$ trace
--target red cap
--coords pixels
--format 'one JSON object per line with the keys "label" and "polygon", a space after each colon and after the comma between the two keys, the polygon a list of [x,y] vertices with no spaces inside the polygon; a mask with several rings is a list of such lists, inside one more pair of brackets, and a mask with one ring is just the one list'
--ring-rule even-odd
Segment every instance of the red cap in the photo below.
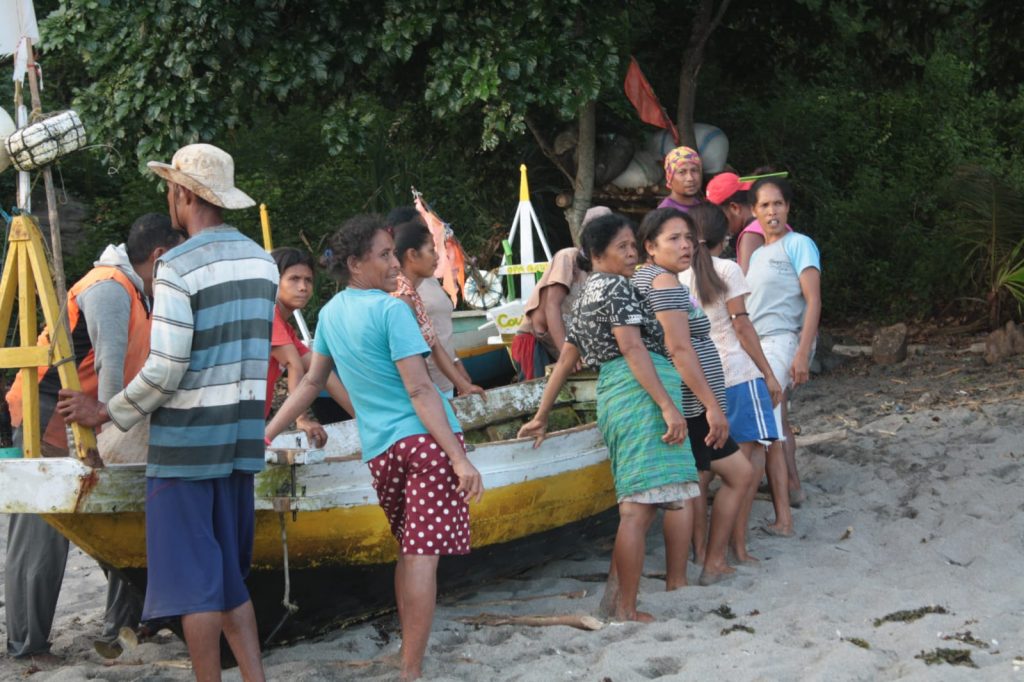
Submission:
{"label": "red cap", "polygon": [[706,190],[707,199],[718,206],[724,203],[738,191],[747,190],[753,185],[753,182],[741,182],[739,176],[734,173],[726,172],[717,175],[708,182]]}

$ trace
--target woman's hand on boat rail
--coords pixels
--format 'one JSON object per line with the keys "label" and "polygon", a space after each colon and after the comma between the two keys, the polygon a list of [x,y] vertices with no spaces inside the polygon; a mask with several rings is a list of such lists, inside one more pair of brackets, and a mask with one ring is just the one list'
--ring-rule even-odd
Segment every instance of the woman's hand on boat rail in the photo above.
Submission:
{"label": "woman's hand on boat rail", "polygon": [[548,424],[546,418],[535,416],[532,420],[523,425],[520,429],[517,435],[518,438],[534,438],[533,449],[538,448],[545,439]]}
{"label": "woman's hand on boat rail", "polygon": [[93,428],[97,427],[110,420],[104,404],[86,394],[68,389],[61,389],[58,394],[57,410],[66,424],[74,423]]}
{"label": "woman's hand on boat rail", "polygon": [[300,416],[296,421],[296,427],[305,433],[307,440],[311,447],[316,448],[322,448],[327,442],[328,438],[327,433],[321,424],[314,419],[309,418],[305,416]]}
{"label": "woman's hand on boat rail", "polygon": [[469,460],[464,454],[461,458],[452,459],[452,468],[459,480],[459,484],[456,491],[461,494],[467,502],[478,502],[482,499],[484,488],[481,476],[479,472]]}
{"label": "woman's hand on boat rail", "polygon": [[467,383],[463,385],[456,387],[457,396],[464,396],[472,394],[480,395],[482,399],[486,402],[487,398],[485,390],[479,386],[471,383]]}

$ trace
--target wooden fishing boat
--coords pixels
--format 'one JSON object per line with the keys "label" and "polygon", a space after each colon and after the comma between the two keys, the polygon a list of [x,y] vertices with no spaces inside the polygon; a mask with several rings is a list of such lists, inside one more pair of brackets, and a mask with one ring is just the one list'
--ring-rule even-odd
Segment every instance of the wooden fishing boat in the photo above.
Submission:
{"label": "wooden fishing boat", "polygon": [[453,312],[454,342],[457,355],[476,384],[486,387],[501,385],[509,382],[515,373],[507,348],[504,344],[491,343],[490,338],[496,336],[497,332],[484,311],[471,310]]}
{"label": "wooden fishing boat", "polygon": [[[304,450],[304,435],[282,434],[267,452],[272,462],[256,480],[256,537],[249,585],[263,639],[280,626],[276,641],[307,635],[393,607],[393,566],[397,547],[375,497],[367,467],[361,463],[355,422],[327,425],[330,441],[323,451]],[[485,402],[477,395],[456,400],[457,412],[472,450],[470,456],[488,488],[482,501],[471,506],[472,554],[443,559],[439,576],[442,591],[471,586],[487,578],[513,574],[544,561],[566,555],[591,538],[613,533],[616,520],[614,491],[605,446],[594,423],[595,378],[576,377],[563,390],[551,418],[551,435],[535,450],[530,440],[514,439],[519,426],[534,413],[544,387],[543,379],[489,390]],[[137,588],[145,585],[144,465],[115,465],[94,469],[73,458],[0,460],[0,513],[39,513],[86,553],[122,572]],[[282,603],[287,581],[297,611],[290,615]]]}

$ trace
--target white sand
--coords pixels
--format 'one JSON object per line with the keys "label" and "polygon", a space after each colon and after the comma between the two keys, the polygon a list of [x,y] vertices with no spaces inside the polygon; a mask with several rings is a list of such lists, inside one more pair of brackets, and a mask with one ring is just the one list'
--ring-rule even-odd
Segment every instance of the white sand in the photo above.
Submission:
{"label": "white sand", "polygon": [[[751,551],[763,561],[757,569],[742,568],[728,583],[665,593],[658,578],[643,579],[639,606],[657,616],[656,624],[610,624],[595,633],[563,627],[474,627],[456,619],[485,612],[508,614],[594,613],[603,584],[578,579],[607,571],[610,544],[535,569],[519,579],[481,586],[476,594],[441,600],[424,674],[433,680],[591,680],[700,679],[767,680],[810,679],[863,680],[916,679],[1024,680],[1013,661],[1024,657],[1024,397],[1024,359],[986,369],[976,357],[930,354],[885,371],[861,361],[802,388],[793,402],[794,419],[805,436],[848,428],[848,438],[801,449],[798,456],[810,501],[794,513],[798,537],[783,539],[752,532]],[[183,644],[172,639],[143,645],[106,667],[90,646],[101,626],[104,583],[101,571],[77,550],[69,564],[54,631],[55,650],[67,664],[32,674],[31,680],[190,680]],[[392,679],[392,672],[379,666],[355,667],[345,664],[398,650],[396,619],[389,617],[265,653],[268,678],[291,681]],[[969,650],[978,669],[926,664],[914,656],[939,647]],[[913,622],[873,625],[873,621],[896,610],[942,605],[948,615],[931,614]],[[658,527],[652,532],[645,571],[664,571],[663,547]],[[25,679],[27,662],[0,660],[0,680]],[[942,640],[942,636],[969,631],[989,647]],[[769,502],[757,501],[753,521],[771,516]],[[738,616],[730,621],[711,611],[726,604]],[[721,633],[733,624],[754,628],[754,632]],[[861,649],[843,638],[862,638],[871,648]],[[564,596],[585,589],[589,594],[580,600]],[[240,679],[236,670],[225,673],[226,680]],[[690,579],[700,572],[691,563]]]}

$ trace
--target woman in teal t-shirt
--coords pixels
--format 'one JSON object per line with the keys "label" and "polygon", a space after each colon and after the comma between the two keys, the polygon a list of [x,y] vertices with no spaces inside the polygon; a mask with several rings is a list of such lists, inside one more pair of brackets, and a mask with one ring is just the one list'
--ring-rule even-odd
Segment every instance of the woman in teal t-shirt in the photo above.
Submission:
{"label": "woman in teal t-shirt", "polygon": [[402,628],[402,675],[405,680],[419,677],[436,603],[436,572],[440,555],[467,554],[470,546],[468,501],[481,499],[483,487],[480,475],[467,457],[459,425],[451,409],[429,377],[424,356],[430,354],[410,307],[389,294],[396,289],[399,267],[393,239],[378,216],[362,215],[349,219],[331,239],[327,267],[345,288],[321,310],[309,371],[266,428],[268,442],[303,412],[323,389],[332,368],[336,369],[353,402],[364,458],[373,476],[375,490],[400,549],[396,570],[396,596]]}

